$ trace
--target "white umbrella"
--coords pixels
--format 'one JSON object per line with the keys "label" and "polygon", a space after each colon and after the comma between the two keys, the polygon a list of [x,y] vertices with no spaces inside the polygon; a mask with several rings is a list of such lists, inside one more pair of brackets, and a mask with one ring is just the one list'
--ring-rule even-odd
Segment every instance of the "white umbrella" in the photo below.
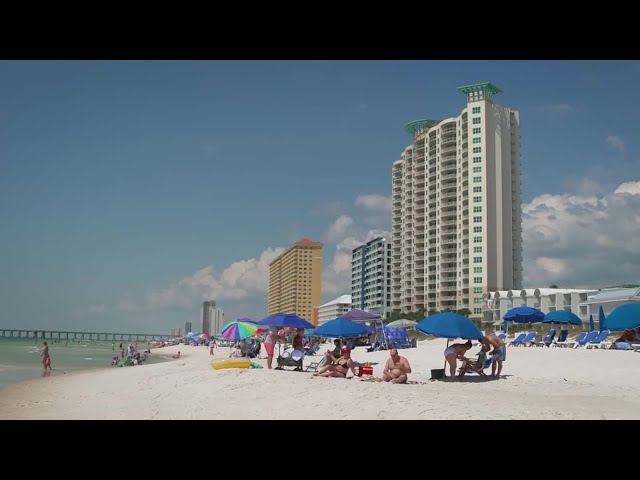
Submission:
{"label": "white umbrella", "polygon": [[417,324],[417,322],[406,319],[400,319],[390,323],[386,326],[396,328],[404,328],[415,327]]}

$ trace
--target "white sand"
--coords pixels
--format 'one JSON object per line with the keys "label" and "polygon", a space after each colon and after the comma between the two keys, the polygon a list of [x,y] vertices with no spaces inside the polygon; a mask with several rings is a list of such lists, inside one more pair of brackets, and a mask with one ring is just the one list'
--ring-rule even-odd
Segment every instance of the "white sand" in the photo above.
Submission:
{"label": "white sand", "polygon": [[[0,394],[0,419],[487,419],[640,419],[640,353],[626,351],[543,348],[509,348],[503,372],[504,380],[480,381],[477,375],[469,376],[464,383],[435,381],[424,384],[402,385],[313,377],[311,373],[260,369],[212,370],[207,348],[182,346],[163,349],[162,354],[182,351],[183,358],[166,363],[68,374],[32,380],[7,387]],[[431,368],[443,368],[445,340],[422,341],[417,349],[400,350],[408,358],[413,368],[412,380],[429,380]],[[373,373],[379,376],[389,352],[366,353],[362,347],[353,351],[355,361],[378,361]],[[228,355],[228,350],[220,347],[214,358]],[[322,357],[306,357],[305,364]],[[259,360],[266,368],[266,359]]]}

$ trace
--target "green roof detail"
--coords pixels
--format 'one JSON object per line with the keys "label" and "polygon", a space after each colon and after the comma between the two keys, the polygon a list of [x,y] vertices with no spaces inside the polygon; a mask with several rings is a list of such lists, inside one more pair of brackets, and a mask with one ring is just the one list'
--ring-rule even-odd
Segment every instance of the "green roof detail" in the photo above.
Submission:
{"label": "green roof detail", "polygon": [[486,82],[477,84],[458,87],[457,90],[466,95],[468,100],[468,101],[483,100],[488,100],[493,101],[493,95],[503,92],[499,88],[491,83]]}
{"label": "green roof detail", "polygon": [[416,120],[409,123],[405,125],[405,131],[410,134],[415,135],[417,131],[421,130],[425,128],[429,128],[437,124],[439,121],[422,119],[423,120]]}

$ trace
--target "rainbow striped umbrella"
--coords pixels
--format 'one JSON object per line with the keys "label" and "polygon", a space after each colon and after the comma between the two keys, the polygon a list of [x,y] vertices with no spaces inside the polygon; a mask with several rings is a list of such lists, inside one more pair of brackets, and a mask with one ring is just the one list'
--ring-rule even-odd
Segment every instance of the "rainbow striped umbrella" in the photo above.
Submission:
{"label": "rainbow striped umbrella", "polygon": [[260,327],[253,323],[244,322],[240,320],[237,320],[230,322],[224,326],[220,334],[227,339],[234,341],[240,340],[250,336],[254,334]]}

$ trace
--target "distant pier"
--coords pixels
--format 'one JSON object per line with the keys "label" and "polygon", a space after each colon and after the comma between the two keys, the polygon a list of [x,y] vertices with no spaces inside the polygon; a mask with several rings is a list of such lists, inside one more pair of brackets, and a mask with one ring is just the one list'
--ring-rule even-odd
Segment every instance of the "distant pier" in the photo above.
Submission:
{"label": "distant pier", "polygon": [[60,340],[84,340],[107,341],[131,341],[142,342],[149,341],[155,338],[173,337],[168,334],[141,334],[119,333],[106,333],[90,332],[68,331],[36,330],[14,329],[8,329],[2,328],[0,330],[2,338],[26,338]]}

